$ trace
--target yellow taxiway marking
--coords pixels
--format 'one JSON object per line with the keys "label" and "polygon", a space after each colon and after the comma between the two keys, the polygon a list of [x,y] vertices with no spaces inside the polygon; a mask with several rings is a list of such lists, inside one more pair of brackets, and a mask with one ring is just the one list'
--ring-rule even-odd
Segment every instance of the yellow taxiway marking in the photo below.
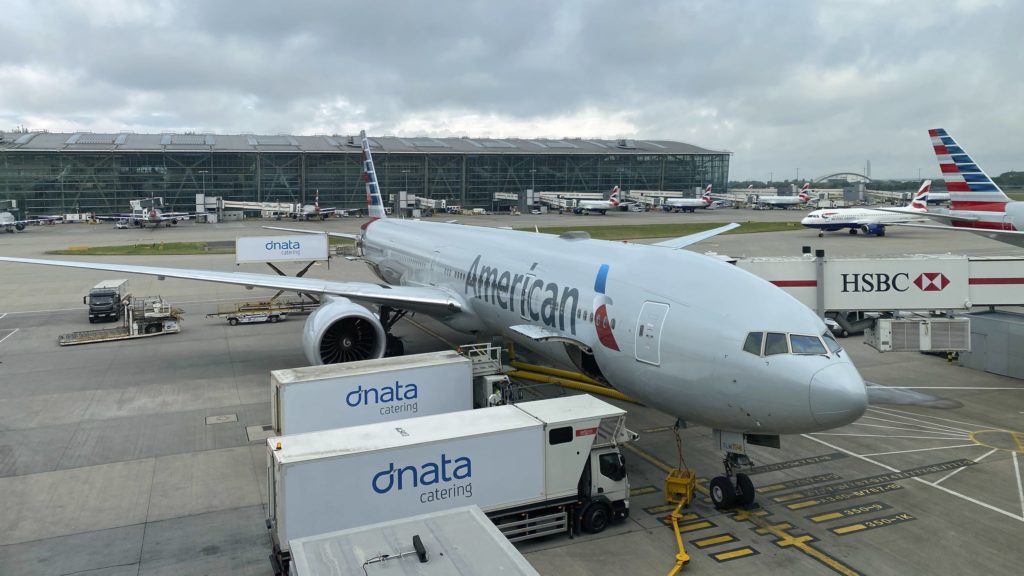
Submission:
{"label": "yellow taxiway marking", "polygon": [[758,554],[756,550],[748,547],[718,553],[711,555],[717,562],[724,562]]}
{"label": "yellow taxiway marking", "polygon": [[841,535],[862,530],[868,527],[863,524],[860,523],[836,528],[832,530],[835,534]]}
{"label": "yellow taxiway marking", "polygon": [[653,486],[645,486],[641,487],[633,488],[630,491],[630,496],[636,496],[643,495],[651,493],[660,492],[657,488]]}
{"label": "yellow taxiway marking", "polygon": [[838,512],[834,512],[832,513],[824,514],[816,516],[810,518],[813,522],[818,523],[829,521],[835,519],[842,518],[844,515]]}
{"label": "yellow taxiway marking", "polygon": [[734,541],[737,539],[732,535],[726,532],[725,534],[699,539],[691,542],[699,548],[704,548]]}
{"label": "yellow taxiway marking", "polygon": [[695,531],[716,526],[712,522],[704,520],[698,521],[687,524],[683,524],[679,526],[680,533],[683,533]]}

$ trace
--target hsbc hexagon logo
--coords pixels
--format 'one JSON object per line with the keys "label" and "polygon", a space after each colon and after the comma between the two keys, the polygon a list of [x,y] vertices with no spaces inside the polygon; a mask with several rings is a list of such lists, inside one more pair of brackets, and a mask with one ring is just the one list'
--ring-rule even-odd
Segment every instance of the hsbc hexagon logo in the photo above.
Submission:
{"label": "hsbc hexagon logo", "polygon": [[941,291],[950,284],[949,279],[942,273],[936,273],[923,273],[916,277],[913,282],[920,290],[928,292],[931,291]]}

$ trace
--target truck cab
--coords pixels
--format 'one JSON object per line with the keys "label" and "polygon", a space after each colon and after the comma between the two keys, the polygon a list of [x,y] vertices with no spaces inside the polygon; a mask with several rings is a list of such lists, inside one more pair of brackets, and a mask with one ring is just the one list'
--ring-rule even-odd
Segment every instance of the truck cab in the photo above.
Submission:
{"label": "truck cab", "polygon": [[577,520],[581,529],[588,533],[598,533],[604,530],[611,521],[629,517],[629,484],[624,457],[615,444],[592,448],[589,460],[589,465],[584,471],[580,481],[580,501],[584,503],[579,509]]}

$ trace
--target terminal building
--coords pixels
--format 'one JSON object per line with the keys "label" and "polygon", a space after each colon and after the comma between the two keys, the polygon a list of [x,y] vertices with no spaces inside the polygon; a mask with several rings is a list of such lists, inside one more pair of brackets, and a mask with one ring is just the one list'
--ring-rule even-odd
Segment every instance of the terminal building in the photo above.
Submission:
{"label": "terminal building", "polygon": [[[232,135],[184,133],[180,134],[0,132],[0,201],[13,200],[24,215],[125,211],[131,199],[160,196],[170,210],[193,210],[198,193],[244,202],[279,202],[311,204],[318,193],[322,207],[365,208],[365,189],[361,172],[359,136]],[[730,153],[674,141],[648,140],[435,138],[431,137],[370,137],[379,182],[385,195],[400,191],[469,208],[494,209],[496,194],[524,194],[527,188],[541,192],[607,192],[612,188],[690,192],[711,182],[716,190],[726,190]]]}

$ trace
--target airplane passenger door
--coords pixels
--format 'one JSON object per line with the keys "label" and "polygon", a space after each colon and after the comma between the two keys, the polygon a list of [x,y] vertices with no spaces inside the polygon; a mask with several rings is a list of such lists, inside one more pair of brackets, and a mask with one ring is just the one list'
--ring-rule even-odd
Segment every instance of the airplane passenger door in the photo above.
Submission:
{"label": "airplane passenger door", "polygon": [[638,361],[660,366],[660,353],[661,337],[665,320],[670,308],[667,304],[649,301],[644,303],[637,323],[635,341],[635,356]]}

